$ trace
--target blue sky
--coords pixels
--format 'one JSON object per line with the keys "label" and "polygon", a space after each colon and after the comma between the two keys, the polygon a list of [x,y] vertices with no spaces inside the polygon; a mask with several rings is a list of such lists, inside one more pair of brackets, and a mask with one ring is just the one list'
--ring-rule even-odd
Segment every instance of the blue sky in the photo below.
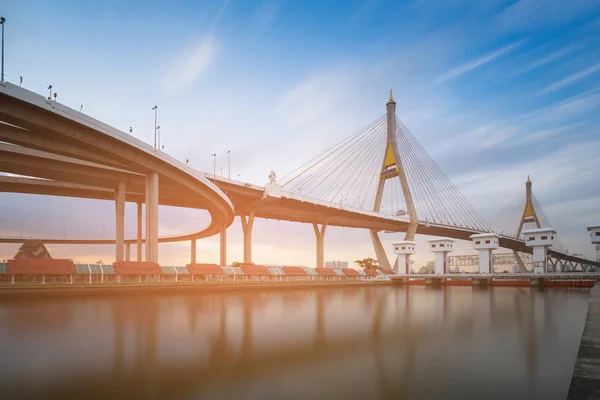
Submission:
{"label": "blue sky", "polygon": [[[529,173],[534,183],[534,191],[569,251],[595,256],[584,228],[600,221],[600,156],[600,3],[594,0],[448,1],[172,1],[168,2],[106,1],[97,4],[75,1],[6,1],[0,12],[6,19],[6,75],[14,83],[23,75],[23,87],[44,94],[49,83],[58,91],[58,100],[125,131],[132,125],[134,135],[147,142],[153,141],[153,105],[159,105],[159,122],[166,152],[203,171],[212,171],[211,153],[217,153],[218,170],[227,174],[226,151],[232,151],[232,176],[263,185],[271,168],[283,175],[383,114],[389,89],[393,88],[399,117],[483,217],[489,219],[520,192]],[[26,233],[62,235],[63,222],[70,232],[97,237],[101,223],[110,228],[114,222],[111,203],[0,194],[2,209],[19,211],[24,217],[0,214],[0,225],[6,234],[18,232],[22,223]],[[254,233],[256,262],[314,264],[314,236],[310,225],[258,221]],[[373,254],[367,231],[330,229],[326,239],[326,259],[352,260]],[[166,209],[161,214],[161,232],[192,230],[203,215],[195,211]],[[54,251],[58,256],[72,254],[82,258],[111,257],[112,248],[80,249],[58,246]],[[161,262],[185,264],[188,244],[164,245]],[[229,235],[229,261],[241,259],[241,235],[237,220]],[[198,246],[207,261],[217,261],[216,239],[206,239]],[[87,227],[75,223],[74,210],[83,214],[91,204],[99,210]],[[15,246],[0,246],[0,258],[11,257]],[[36,224],[29,216],[38,209],[45,224]],[[391,234],[384,239],[387,244],[403,237]],[[434,259],[423,251],[418,260]]]}

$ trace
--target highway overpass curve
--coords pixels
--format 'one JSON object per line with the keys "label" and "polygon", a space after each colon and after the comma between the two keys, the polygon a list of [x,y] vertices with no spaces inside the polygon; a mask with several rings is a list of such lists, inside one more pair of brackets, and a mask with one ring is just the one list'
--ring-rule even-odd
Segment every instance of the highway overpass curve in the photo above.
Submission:
{"label": "highway overpass curve", "polygon": [[[4,81],[0,86],[0,120],[5,123],[0,125],[0,141],[56,155],[51,161],[38,153],[24,149],[12,149],[24,153],[19,156],[28,162],[19,163],[19,157],[12,156],[5,145],[2,149],[4,166],[21,174],[43,170],[43,164],[52,161],[56,165],[62,164],[62,171],[51,170],[46,173],[56,173],[55,178],[73,181],[89,174],[88,181],[104,187],[108,192],[90,191],[83,197],[94,198],[107,198],[110,183],[111,179],[127,178],[129,197],[140,200],[145,193],[142,189],[146,174],[156,171],[159,175],[159,204],[207,209],[211,216],[211,224],[202,231],[184,237],[196,238],[214,235],[219,232],[221,225],[229,226],[233,222],[234,212],[232,204],[227,196],[200,173],[140,140],[77,111]],[[67,159],[61,159],[58,155],[81,161],[79,167]],[[113,174],[111,178],[95,176],[95,172]],[[15,186],[14,182],[10,183],[4,182],[2,187]],[[31,166],[37,161],[37,166]]]}

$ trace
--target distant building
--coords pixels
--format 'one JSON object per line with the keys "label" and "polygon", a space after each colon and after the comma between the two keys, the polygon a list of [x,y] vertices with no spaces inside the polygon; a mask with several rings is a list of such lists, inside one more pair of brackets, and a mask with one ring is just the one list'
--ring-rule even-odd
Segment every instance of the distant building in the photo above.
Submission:
{"label": "distant building", "polygon": [[348,261],[326,261],[325,263],[325,267],[328,268],[335,269],[339,269],[348,268]]}
{"label": "distant building", "polygon": [[[479,266],[479,255],[457,255],[453,256],[448,256],[448,269],[453,270],[456,268],[463,272],[474,272],[478,270]],[[495,253],[491,256],[493,257],[494,272],[514,272],[516,267],[516,273],[519,273],[518,262],[511,251],[510,253]],[[528,270],[532,270],[533,266],[533,259],[531,254],[518,252],[519,255],[525,266]]]}

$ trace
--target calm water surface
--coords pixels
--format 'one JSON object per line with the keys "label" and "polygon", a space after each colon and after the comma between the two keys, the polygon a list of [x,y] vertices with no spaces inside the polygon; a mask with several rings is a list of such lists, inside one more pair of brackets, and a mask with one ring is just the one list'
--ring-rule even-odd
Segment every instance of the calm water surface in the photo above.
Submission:
{"label": "calm water surface", "polygon": [[540,290],[525,288],[472,289],[468,287],[430,288],[363,287],[262,293],[106,296],[85,298],[0,301],[0,399],[24,398],[175,399],[490,399],[566,399],[586,315],[588,290]]}

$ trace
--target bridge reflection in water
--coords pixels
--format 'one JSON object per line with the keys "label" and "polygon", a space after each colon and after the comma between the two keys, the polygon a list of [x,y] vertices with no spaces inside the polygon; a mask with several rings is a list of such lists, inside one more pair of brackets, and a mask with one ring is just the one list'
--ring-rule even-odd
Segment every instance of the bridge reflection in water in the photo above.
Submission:
{"label": "bridge reflection in water", "polygon": [[566,397],[585,318],[587,299],[586,290],[560,290],[542,291],[526,288],[479,289],[466,287],[366,287],[282,292],[196,295],[140,295],[125,297],[110,296],[82,299],[0,302],[0,398],[81,398],[228,399],[253,398],[518,398],[561,399]]}

